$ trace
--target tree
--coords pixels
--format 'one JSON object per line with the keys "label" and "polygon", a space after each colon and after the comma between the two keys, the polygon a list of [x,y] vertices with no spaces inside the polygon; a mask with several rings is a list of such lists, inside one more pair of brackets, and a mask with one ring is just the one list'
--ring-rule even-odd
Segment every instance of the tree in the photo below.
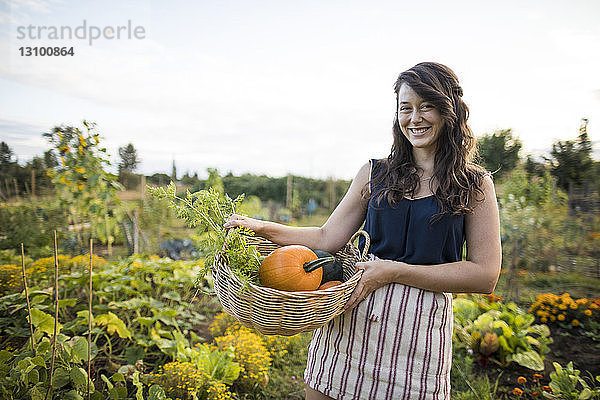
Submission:
{"label": "tree", "polygon": [[0,142],[0,166],[2,167],[6,167],[7,165],[12,163],[13,152],[10,148],[7,143],[3,142]]}
{"label": "tree", "polygon": [[177,180],[177,171],[175,161],[173,158],[172,167],[171,180],[174,182],[178,181]]}
{"label": "tree", "polygon": [[509,172],[516,167],[519,157],[519,152],[522,146],[521,140],[513,136],[511,129],[497,130],[493,134],[484,135],[478,139],[478,145],[479,153],[483,166],[488,170],[494,172],[499,177]]}
{"label": "tree", "polygon": [[44,164],[47,169],[51,169],[57,166],[58,166],[58,162],[56,154],[51,150],[46,150],[48,151],[44,152],[43,158],[44,160]]}
{"label": "tree", "polygon": [[559,141],[553,144],[551,154],[551,174],[556,177],[558,186],[568,192],[570,185],[581,186],[585,181],[590,179],[594,168],[594,162],[591,157],[592,147],[587,131],[588,119],[582,119],[579,137],[574,141]]}
{"label": "tree", "polygon": [[224,187],[223,182],[221,178],[217,169],[215,168],[207,168],[207,173],[208,171],[209,175],[206,182],[206,189],[211,188],[215,189],[216,191],[220,193],[224,193]]}
{"label": "tree", "polygon": [[120,147],[118,151],[121,158],[121,162],[119,164],[119,175],[123,172],[134,172],[141,160],[138,158],[137,152],[132,143],[130,143],[123,147]]}

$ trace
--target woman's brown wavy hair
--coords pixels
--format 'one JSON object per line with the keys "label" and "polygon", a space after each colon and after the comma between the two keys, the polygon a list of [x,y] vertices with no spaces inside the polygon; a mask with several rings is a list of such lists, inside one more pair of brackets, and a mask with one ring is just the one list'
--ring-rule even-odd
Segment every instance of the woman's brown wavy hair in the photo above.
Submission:
{"label": "woman's brown wavy hair", "polygon": [[399,98],[399,91],[402,84],[407,84],[424,100],[431,103],[439,110],[444,122],[437,140],[437,148],[435,156],[433,177],[429,182],[431,188],[434,181],[436,186],[433,191],[442,211],[433,219],[436,220],[444,214],[466,214],[472,212],[474,206],[469,204],[469,198],[483,199],[482,183],[485,171],[473,162],[476,152],[476,140],[467,123],[469,109],[462,99],[463,94],[456,75],[451,69],[439,63],[423,62],[400,74],[394,86],[396,97],[396,111],[393,126],[393,135],[394,139],[390,155],[385,159],[381,160],[382,168],[375,168],[372,177],[373,197],[380,200],[385,196],[390,204],[398,203],[405,197],[413,197],[420,181],[419,174],[423,172],[415,163],[411,144],[401,131],[398,118]]}

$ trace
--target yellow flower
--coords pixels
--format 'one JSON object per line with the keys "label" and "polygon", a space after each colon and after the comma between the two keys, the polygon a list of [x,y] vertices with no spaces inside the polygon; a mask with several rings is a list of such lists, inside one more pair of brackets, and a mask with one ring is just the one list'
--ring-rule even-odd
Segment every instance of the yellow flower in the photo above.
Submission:
{"label": "yellow flower", "polygon": [[545,323],[549,320],[545,317],[543,317],[540,319],[542,323]]}
{"label": "yellow flower", "polygon": [[571,323],[574,326],[579,326],[580,322],[576,319],[573,319]]}
{"label": "yellow flower", "polygon": [[550,318],[551,322],[555,322],[556,318],[554,315],[551,315]]}
{"label": "yellow flower", "polygon": [[571,309],[576,309],[578,308],[578,304],[576,303],[571,303],[570,306]]}
{"label": "yellow flower", "polygon": [[589,317],[590,316],[592,316],[592,312],[591,309],[586,309],[584,312],[585,315]]}
{"label": "yellow flower", "polygon": [[523,376],[519,376],[517,380],[518,383],[521,384],[525,384],[527,381],[528,380],[524,377]]}
{"label": "yellow flower", "polygon": [[565,314],[559,314],[558,316],[558,320],[560,321],[564,321],[565,319]]}
{"label": "yellow flower", "polygon": [[512,392],[513,395],[520,397],[522,396],[523,392],[522,390],[518,388],[514,388]]}

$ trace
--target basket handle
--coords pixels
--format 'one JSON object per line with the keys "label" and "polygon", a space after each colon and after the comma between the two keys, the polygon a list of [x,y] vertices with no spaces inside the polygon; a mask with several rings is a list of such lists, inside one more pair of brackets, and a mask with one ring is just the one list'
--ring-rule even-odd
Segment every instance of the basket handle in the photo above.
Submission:
{"label": "basket handle", "polygon": [[364,237],[365,241],[365,245],[363,251],[361,255],[361,261],[365,261],[367,260],[367,256],[370,245],[370,238],[369,234],[365,231],[364,230],[360,230],[355,233],[354,233],[349,241],[349,244],[352,244],[357,237],[362,235]]}

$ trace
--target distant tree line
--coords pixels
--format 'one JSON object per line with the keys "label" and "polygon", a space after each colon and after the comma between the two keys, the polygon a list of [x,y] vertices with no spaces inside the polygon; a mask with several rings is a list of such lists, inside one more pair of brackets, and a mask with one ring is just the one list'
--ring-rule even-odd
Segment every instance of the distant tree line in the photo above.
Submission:
{"label": "distant tree line", "polygon": [[478,138],[479,163],[494,174],[500,182],[505,177],[516,167],[521,164],[529,176],[543,177],[545,173],[549,172],[556,182],[556,186],[568,194],[570,208],[577,211],[593,211],[599,209],[598,196],[600,189],[600,161],[594,160],[592,156],[592,143],[587,132],[588,120],[582,119],[578,136],[574,139],[554,142],[549,155],[537,159],[531,155],[526,155],[523,160],[519,154],[522,147],[521,141],[515,137],[510,129],[496,131]]}
{"label": "distant tree line", "polygon": [[[569,194],[570,202],[573,208],[585,206],[576,198],[600,192],[600,162],[592,159],[592,145],[587,130],[588,120],[583,119],[576,139],[554,142],[548,156],[539,158],[529,155],[521,158],[522,142],[513,133],[511,129],[500,130],[478,137],[479,163],[494,174],[495,178],[500,181],[505,177],[518,165],[522,165],[530,176],[543,176],[547,171],[555,178],[557,186]],[[349,181],[341,180],[324,180],[297,176],[271,177],[264,175],[245,174],[235,177],[231,172],[221,177],[224,191],[233,197],[243,193],[249,196],[256,196],[263,200],[289,205],[291,197],[296,204],[305,204],[312,200],[317,202],[319,206],[331,208],[339,201],[349,186]],[[52,184],[46,173],[47,169],[53,168],[58,164],[56,155],[51,149],[22,165],[15,159],[14,153],[6,142],[0,142],[0,199],[5,201],[12,197],[46,194],[52,191]],[[172,181],[192,191],[207,188],[207,179],[200,179],[197,172],[177,176],[177,170],[174,161],[171,174],[159,173],[143,177],[135,172],[141,160],[133,144],[129,144],[119,148],[119,158],[118,171],[119,180],[126,188],[135,190],[143,183],[163,186]],[[219,174],[215,169],[211,173]]]}

